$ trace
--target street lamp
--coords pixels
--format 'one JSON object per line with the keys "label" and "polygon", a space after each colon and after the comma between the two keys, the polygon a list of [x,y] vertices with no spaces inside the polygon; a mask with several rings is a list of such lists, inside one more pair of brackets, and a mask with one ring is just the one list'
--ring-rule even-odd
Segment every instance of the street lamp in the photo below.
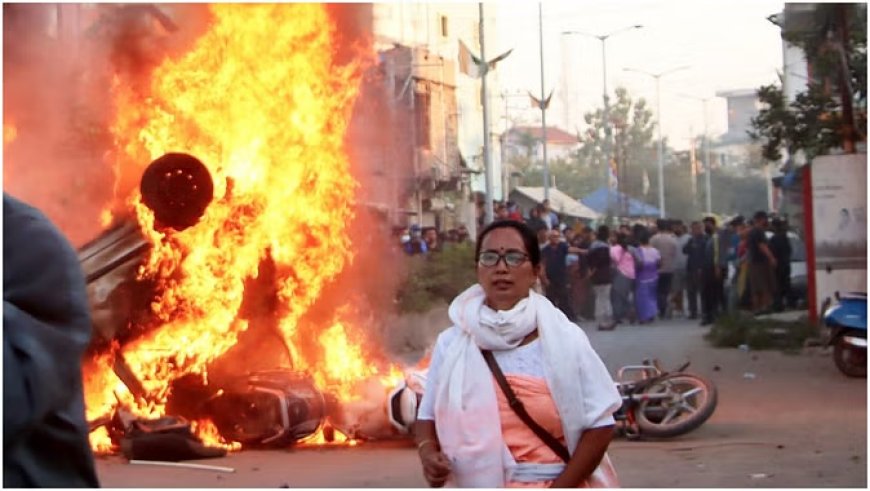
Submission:
{"label": "street lamp", "polygon": [[688,69],[689,65],[685,65],[657,73],[653,73],[638,69],[628,68],[623,68],[624,71],[635,72],[647,75],[653,77],[656,82],[656,92],[658,143],[658,189],[659,199],[660,217],[665,219],[666,213],[664,199],[664,180],[663,167],[664,163],[663,154],[663,144],[661,124],[660,93],[660,81],[661,77],[683,70]]}
{"label": "street lamp", "polygon": [[705,189],[706,193],[705,198],[706,211],[707,215],[712,214],[711,183],[711,176],[710,176],[712,165],[710,158],[710,148],[708,126],[707,103],[712,97],[699,97],[687,94],[680,93],[679,96],[699,101],[701,101],[703,105],[704,142],[705,152]]}
{"label": "street lamp", "polygon": [[607,86],[606,40],[610,37],[623,32],[635,29],[639,29],[644,26],[637,24],[624,27],[603,35],[597,35],[581,31],[563,31],[561,35],[570,35],[575,34],[590,37],[597,39],[601,42],[602,54],[602,60],[603,100],[604,105],[603,124],[605,135],[605,169],[606,211],[610,206],[610,191],[609,178],[611,154],[610,153],[610,138],[611,134],[609,122],[609,106]]}

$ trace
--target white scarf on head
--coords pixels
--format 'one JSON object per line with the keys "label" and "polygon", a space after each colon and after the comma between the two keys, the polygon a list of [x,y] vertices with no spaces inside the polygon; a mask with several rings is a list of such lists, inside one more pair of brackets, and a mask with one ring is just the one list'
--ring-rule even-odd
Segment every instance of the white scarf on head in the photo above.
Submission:
{"label": "white scarf on head", "polygon": [[[492,375],[479,349],[503,350],[517,347],[527,335],[537,328],[543,352],[546,380],[560,416],[568,449],[573,454],[582,433],[592,422],[587,421],[581,379],[581,367],[586,367],[582,360],[589,357],[591,349],[585,334],[548,300],[533,291],[509,311],[494,311],[484,305],[485,296],[482,287],[474,285],[458,296],[450,305],[449,316],[458,332],[444,352],[434,404],[437,435],[443,451],[451,462],[453,480],[459,487],[503,487],[513,473],[514,462],[503,440],[496,396]],[[610,382],[609,375],[595,354],[600,369]]]}

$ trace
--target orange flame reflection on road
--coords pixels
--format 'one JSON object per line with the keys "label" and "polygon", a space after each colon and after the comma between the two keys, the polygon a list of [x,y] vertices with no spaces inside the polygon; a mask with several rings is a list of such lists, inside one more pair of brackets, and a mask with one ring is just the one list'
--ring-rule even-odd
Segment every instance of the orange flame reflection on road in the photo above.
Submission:
{"label": "orange flame reflection on road", "polygon": [[[258,276],[258,267],[267,253],[274,259],[279,307],[277,323],[299,369],[306,369],[322,385],[377,373],[377,368],[367,364],[343,325],[335,322],[320,339],[331,363],[317,363],[322,353],[308,353],[296,343],[297,323],[317,299],[325,284],[335,277],[353,257],[345,226],[352,218],[355,183],[350,174],[343,139],[361,77],[361,62],[339,67],[332,59],[334,28],[322,4],[222,4],[210,6],[214,23],[186,55],[165,61],[155,70],[146,93],[115,78],[114,91],[117,109],[113,130],[118,154],[116,172],[140,175],[145,164],[167,152],[188,152],[198,157],[209,168],[215,184],[215,198],[198,225],[168,236],[153,230],[153,215],[139,200],[138,193],[128,199],[135,209],[142,229],[154,246],[139,274],[143,277],[160,278],[160,295],[151,306],[160,326],[122,349],[124,357],[150,396],[150,405],[124,396],[139,416],[163,414],[170,381],[189,373],[205,374],[206,366],[233,346],[249,324],[239,316],[247,279]],[[93,360],[86,370],[88,417],[104,414],[115,402],[116,378],[107,359]],[[220,440],[211,426],[198,434],[210,441]],[[348,364],[332,364],[332,360],[348,360]]]}

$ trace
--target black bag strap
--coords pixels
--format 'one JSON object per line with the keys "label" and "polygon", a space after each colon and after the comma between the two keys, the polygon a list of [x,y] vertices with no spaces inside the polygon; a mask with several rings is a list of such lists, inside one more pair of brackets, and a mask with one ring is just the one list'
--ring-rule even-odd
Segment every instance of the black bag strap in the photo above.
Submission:
{"label": "black bag strap", "polygon": [[523,404],[516,396],[509,384],[490,350],[480,350],[486,362],[507,399],[510,407],[525,424],[549,447],[567,464],[570,459],[570,454],[568,449],[551,434],[532,419],[525,409]]}

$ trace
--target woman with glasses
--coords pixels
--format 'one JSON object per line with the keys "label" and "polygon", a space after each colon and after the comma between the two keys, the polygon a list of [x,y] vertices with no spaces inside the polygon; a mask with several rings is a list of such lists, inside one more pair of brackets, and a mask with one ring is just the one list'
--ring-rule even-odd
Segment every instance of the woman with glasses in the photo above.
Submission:
{"label": "woman with glasses", "polygon": [[477,283],[462,293],[450,305],[449,316],[454,325],[440,334],[433,353],[415,429],[416,441],[426,480],[434,488],[449,482],[460,487],[538,487],[617,486],[616,475],[605,453],[613,435],[613,415],[622,401],[608,372],[583,331],[544,297],[531,290],[541,270],[541,257],[534,231],[515,221],[492,222],[481,233],[476,244]]}

